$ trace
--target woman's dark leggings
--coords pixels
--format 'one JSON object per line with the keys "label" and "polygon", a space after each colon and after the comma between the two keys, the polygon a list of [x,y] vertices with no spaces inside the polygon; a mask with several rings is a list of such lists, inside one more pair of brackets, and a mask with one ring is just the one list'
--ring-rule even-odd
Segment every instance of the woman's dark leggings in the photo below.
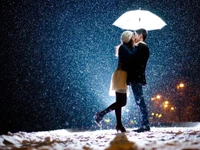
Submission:
{"label": "woman's dark leggings", "polygon": [[101,112],[103,116],[113,110],[115,110],[115,111],[117,126],[122,126],[121,117],[121,111],[122,107],[126,105],[127,101],[127,98],[126,93],[120,93],[116,92],[116,102],[115,102],[108,107],[104,110]]}

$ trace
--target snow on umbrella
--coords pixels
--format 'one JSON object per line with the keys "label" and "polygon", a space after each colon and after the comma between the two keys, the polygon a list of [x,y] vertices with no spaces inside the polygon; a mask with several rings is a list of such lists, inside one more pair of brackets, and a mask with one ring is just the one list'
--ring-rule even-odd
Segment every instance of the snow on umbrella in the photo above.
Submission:
{"label": "snow on umbrella", "polygon": [[149,11],[145,10],[134,10],[126,12],[119,17],[113,24],[113,25],[123,29],[130,30],[136,30],[142,28],[143,28],[149,31],[150,30],[157,30],[163,28],[166,24],[161,18]]}

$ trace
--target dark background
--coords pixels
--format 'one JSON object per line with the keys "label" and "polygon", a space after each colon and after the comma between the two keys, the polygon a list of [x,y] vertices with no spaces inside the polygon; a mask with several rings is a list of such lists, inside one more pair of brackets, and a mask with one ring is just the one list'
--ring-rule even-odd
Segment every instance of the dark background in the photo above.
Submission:
{"label": "dark background", "polygon": [[[164,20],[168,24],[161,30],[149,31],[149,36],[147,42],[150,48],[151,54],[147,67],[147,85],[144,90],[149,111],[151,111],[152,106],[151,98],[158,93],[170,99],[170,102],[175,103],[179,98],[176,87],[181,82],[185,82],[184,95],[182,101],[183,107],[190,107],[188,115],[184,121],[200,121],[200,91],[199,87],[200,83],[200,31],[199,24],[200,4],[199,0],[120,0],[41,0],[32,0],[28,1],[16,0],[2,0],[0,5],[1,11],[0,31],[1,35],[0,54],[0,133],[23,131],[31,131],[50,130],[63,128],[80,129],[98,129],[94,123],[92,118],[96,111],[103,109],[109,105],[114,101],[114,97],[110,97],[108,93],[111,75],[116,67],[117,61],[114,55],[114,47],[120,43],[119,39],[123,30],[111,25],[120,15],[129,10],[135,10],[139,8],[153,12]],[[138,117],[134,100],[132,94],[128,99],[128,103],[126,107],[129,112],[124,114],[123,122],[126,122],[135,116],[136,121]],[[114,118],[107,127],[113,127],[115,123]],[[113,113],[111,115],[107,117],[113,117]]]}

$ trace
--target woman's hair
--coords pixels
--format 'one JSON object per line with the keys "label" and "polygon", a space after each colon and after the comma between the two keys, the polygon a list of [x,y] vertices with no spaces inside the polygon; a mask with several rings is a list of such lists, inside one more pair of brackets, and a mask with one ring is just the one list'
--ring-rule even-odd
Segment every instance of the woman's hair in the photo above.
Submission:
{"label": "woman's hair", "polygon": [[118,44],[120,45],[115,46],[115,55],[117,59],[119,55],[118,56],[119,51],[119,47],[123,44]]}
{"label": "woman's hair", "polygon": [[117,45],[115,48],[115,55],[118,59],[119,48],[122,44],[126,45],[128,48],[128,49],[132,50],[133,46],[133,42],[132,37],[134,33],[130,31],[124,31],[121,36],[121,44]]}

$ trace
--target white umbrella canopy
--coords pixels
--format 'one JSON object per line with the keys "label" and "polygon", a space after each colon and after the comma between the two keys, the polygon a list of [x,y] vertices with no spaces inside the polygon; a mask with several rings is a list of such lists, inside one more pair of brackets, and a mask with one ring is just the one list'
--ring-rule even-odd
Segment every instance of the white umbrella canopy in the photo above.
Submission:
{"label": "white umbrella canopy", "polygon": [[149,31],[150,30],[157,30],[163,28],[166,24],[161,18],[149,11],[145,10],[134,10],[126,12],[119,17],[113,24],[113,25],[123,29],[130,30],[136,30],[142,28],[143,28]]}

